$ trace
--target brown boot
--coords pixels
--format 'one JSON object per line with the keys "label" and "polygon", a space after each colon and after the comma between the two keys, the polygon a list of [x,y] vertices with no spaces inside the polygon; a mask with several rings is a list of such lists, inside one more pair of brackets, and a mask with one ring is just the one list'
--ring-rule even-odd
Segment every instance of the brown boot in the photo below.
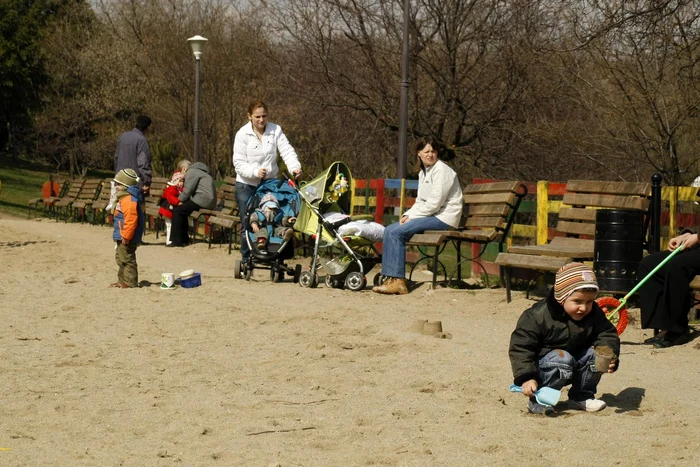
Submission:
{"label": "brown boot", "polygon": [[374,286],[372,290],[377,293],[386,294],[407,294],[408,290],[405,279],[392,277],[388,279],[383,285],[375,287]]}

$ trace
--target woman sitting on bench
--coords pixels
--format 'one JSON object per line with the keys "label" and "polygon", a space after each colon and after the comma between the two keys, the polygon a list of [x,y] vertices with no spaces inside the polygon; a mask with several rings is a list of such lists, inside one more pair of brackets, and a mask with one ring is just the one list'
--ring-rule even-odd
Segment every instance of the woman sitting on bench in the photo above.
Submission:
{"label": "woman sitting on bench", "polygon": [[405,256],[406,242],[414,235],[430,230],[444,230],[457,227],[461,218],[463,202],[462,193],[456,172],[438,158],[441,147],[434,139],[421,139],[416,146],[419,168],[420,166],[418,191],[415,203],[409,210],[405,212],[398,223],[390,224],[383,232],[382,273],[387,279],[384,284],[373,288],[374,292],[385,294],[408,294],[405,276]]}
{"label": "woman sitting on bench", "polygon": [[640,301],[642,328],[648,329],[652,328],[662,330],[655,336],[646,340],[645,343],[652,344],[657,348],[664,348],[687,343],[690,338],[690,331],[688,323],[688,314],[691,306],[689,285],[696,275],[700,274],[700,248],[698,248],[698,234],[686,232],[670,240],[669,245],[669,250],[649,255],[642,259],[639,266],[637,277],[641,278],[646,276],[665,258],[674,250],[684,243],[683,251],[675,256],[650,278],[640,290]]}

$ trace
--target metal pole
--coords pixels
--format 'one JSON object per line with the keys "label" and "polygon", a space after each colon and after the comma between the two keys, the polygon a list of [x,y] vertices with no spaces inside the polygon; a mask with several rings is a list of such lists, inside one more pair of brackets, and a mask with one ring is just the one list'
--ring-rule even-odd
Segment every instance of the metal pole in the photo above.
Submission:
{"label": "metal pole", "polygon": [[200,59],[196,57],[196,72],[195,95],[195,112],[194,135],[194,162],[197,162],[199,158],[199,124],[200,102]]}
{"label": "metal pole", "polygon": [[648,249],[649,253],[654,253],[660,251],[660,231],[661,209],[661,183],[663,178],[660,174],[656,173],[651,176],[652,182],[651,216],[650,225],[650,235]]}
{"label": "metal pole", "polygon": [[399,140],[397,156],[398,178],[403,180],[406,175],[407,139],[408,115],[409,63],[409,22],[410,0],[404,0],[404,16],[401,67],[401,80],[400,84],[401,88],[400,98],[399,121]]}

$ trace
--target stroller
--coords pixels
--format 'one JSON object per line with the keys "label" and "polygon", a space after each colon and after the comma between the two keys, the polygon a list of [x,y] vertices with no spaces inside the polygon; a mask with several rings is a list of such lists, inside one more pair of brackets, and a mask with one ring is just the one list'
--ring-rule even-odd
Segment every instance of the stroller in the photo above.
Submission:
{"label": "stroller", "polygon": [[301,204],[301,200],[298,191],[288,180],[267,180],[259,185],[254,195],[250,198],[243,214],[245,216],[247,228],[241,240],[247,242],[250,252],[247,261],[236,260],[234,267],[235,277],[250,280],[254,269],[270,269],[270,279],[274,282],[281,282],[286,274],[293,277],[295,283],[299,282],[302,271],[301,265],[297,265],[294,269],[287,266],[284,261],[293,257],[294,253],[294,239],[293,235],[279,236],[277,230],[273,224],[263,220],[259,222],[260,228],[267,230],[267,240],[263,246],[257,242],[248,220],[254,213],[266,195],[271,194],[276,198],[279,208],[279,212],[276,218],[287,217],[298,217]]}
{"label": "stroller", "polygon": [[[355,220],[367,220],[367,216],[346,216],[352,213],[352,181],[349,168],[343,162],[333,162],[329,168],[311,181],[302,185],[299,191],[302,199],[302,204],[294,229],[312,237],[315,241],[310,269],[301,273],[299,284],[303,287],[315,288],[319,282],[318,270],[322,268],[325,273],[325,283],[328,287],[339,288],[346,287],[354,292],[364,289],[367,284],[366,275],[376,264],[381,263],[381,256],[374,246],[375,241],[358,236],[340,234],[338,228]],[[321,260],[319,252],[323,248],[332,255],[330,260]],[[334,221],[330,214],[337,214],[338,221]]]}

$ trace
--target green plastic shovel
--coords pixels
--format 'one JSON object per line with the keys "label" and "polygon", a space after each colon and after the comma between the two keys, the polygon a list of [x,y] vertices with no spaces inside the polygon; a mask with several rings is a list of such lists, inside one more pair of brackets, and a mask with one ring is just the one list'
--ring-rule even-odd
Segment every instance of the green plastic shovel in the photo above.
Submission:
{"label": "green plastic shovel", "polygon": [[684,248],[685,242],[683,242],[669,255],[661,262],[648,274],[642,279],[639,282],[636,286],[619,301],[619,305],[611,312],[607,316],[610,321],[613,317],[617,315],[622,308],[626,305],[627,301],[639,288],[643,286],[645,282],[649,279],[672,258]]}

